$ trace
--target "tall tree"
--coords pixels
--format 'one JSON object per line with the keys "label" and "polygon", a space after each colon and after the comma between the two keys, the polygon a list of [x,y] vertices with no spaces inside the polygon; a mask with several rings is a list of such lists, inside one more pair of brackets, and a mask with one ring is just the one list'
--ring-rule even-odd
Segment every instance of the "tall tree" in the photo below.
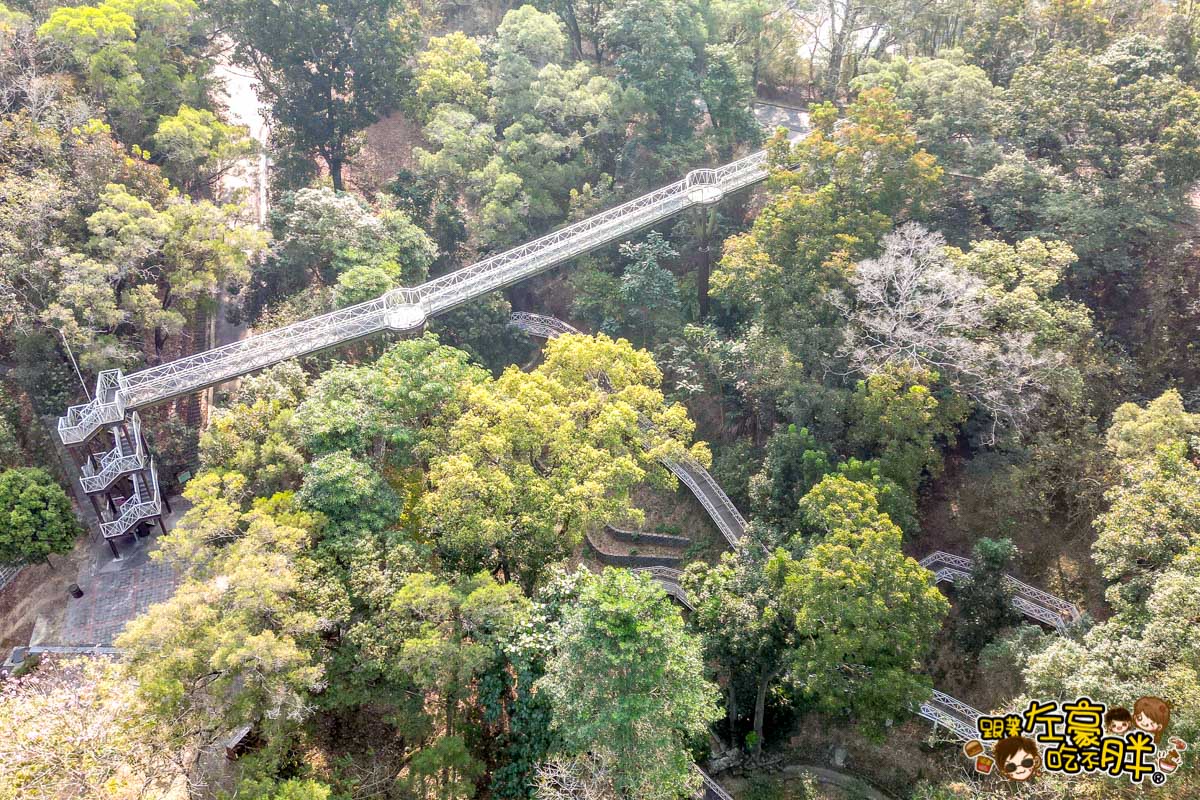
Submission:
{"label": "tall tree", "polygon": [[744,550],[734,554],[723,554],[720,564],[714,568],[703,564],[691,564],[681,581],[696,609],[692,618],[704,641],[707,661],[718,665],[718,673],[726,688],[726,710],[731,737],[738,734],[739,705],[738,700],[743,676],[747,676],[753,689],[752,734],[746,741],[756,754],[763,746],[767,694],[788,672],[795,635],[795,610],[786,605],[781,589],[764,570],[764,559],[753,557]]}
{"label": "tall tree", "polygon": [[[499,379],[470,388],[460,415],[433,448],[429,472],[431,488],[422,501],[423,522],[445,564],[461,572],[492,571],[533,590],[549,563],[566,557],[580,540],[587,525],[628,513],[630,491],[643,480],[668,481],[670,477],[656,459],[684,455],[693,426],[682,406],[666,404],[659,388],[661,375],[650,356],[623,341],[574,335],[559,337],[547,345],[545,362],[529,374],[511,366]],[[699,446],[692,450],[703,459],[707,451]]]}
{"label": "tall tree", "polygon": [[800,504],[807,528],[821,537],[800,559],[781,549],[776,551],[766,568],[771,580],[781,585],[781,602],[794,610],[795,646],[791,654],[792,676],[801,692],[822,708],[851,717],[867,735],[881,737],[888,721],[901,716],[929,694],[930,680],[921,671],[921,661],[929,651],[949,604],[934,585],[930,573],[901,551],[902,532],[879,508],[873,488],[840,476],[829,476],[811,490]]}
{"label": "tall tree", "polygon": [[180,765],[190,741],[168,737],[146,710],[120,664],[105,658],[83,657],[73,661],[44,660],[33,673],[7,680],[4,694],[0,694],[0,719],[12,733],[0,744],[0,796],[70,800],[91,800],[145,797],[152,793],[167,793],[181,772]]}
{"label": "tall tree", "polygon": [[278,142],[301,153],[315,153],[324,161],[336,192],[344,189],[343,166],[355,153],[357,134],[402,100],[420,30],[420,16],[405,0],[335,0],[317,5],[299,0],[272,3],[265,0],[213,0],[208,10],[235,42],[235,59],[255,71],[263,101],[268,102]]}
{"label": "tall tree", "polygon": [[245,517],[244,525],[225,546],[215,547],[198,542],[193,535],[173,530],[172,536],[191,538],[199,547],[170,547],[162,555],[187,574],[174,596],[131,622],[117,640],[151,716],[161,728],[204,747],[233,727],[253,722],[271,743],[283,748],[298,724],[313,710],[309,694],[322,688],[324,672],[318,653],[321,635],[344,613],[320,600],[324,596],[308,576],[316,574],[307,552],[312,542],[310,530],[295,523],[313,520],[297,513],[289,498],[276,503],[261,505]]}
{"label": "tall tree", "polygon": [[956,586],[957,610],[956,637],[961,647],[976,656],[1002,629],[1020,623],[1021,615],[1012,606],[1013,591],[1005,582],[1006,574],[1016,554],[1016,549],[1011,540],[984,538],[975,543],[973,550],[973,564],[969,579]]}
{"label": "tall tree", "polygon": [[22,562],[68,552],[72,549],[80,528],[65,492],[51,476],[40,468],[16,468],[0,471],[0,563]]}
{"label": "tall tree", "polygon": [[567,611],[556,645],[556,651],[539,686],[550,695],[555,723],[570,754],[600,753],[610,758],[612,781],[620,796],[669,800],[694,792],[697,780],[691,765],[689,742],[703,735],[709,723],[720,716],[716,687],[704,678],[700,641],[685,631],[679,609],[647,574],[635,576],[625,570],[610,568],[585,583],[577,603]]}
{"label": "tall tree", "polygon": [[899,108],[887,89],[874,89],[861,94],[838,125],[838,112],[830,105],[817,106],[812,112],[813,132],[792,148],[783,139],[772,142],[773,163],[781,167],[771,177],[772,198],[755,220],[750,232],[726,239],[723,257],[711,280],[715,297],[762,326],[763,332],[776,338],[811,369],[823,369],[841,331],[835,309],[821,300],[829,289],[845,285],[853,262],[875,252],[879,241],[897,221],[926,215],[936,202],[942,174],[933,157],[919,146],[908,114]]}

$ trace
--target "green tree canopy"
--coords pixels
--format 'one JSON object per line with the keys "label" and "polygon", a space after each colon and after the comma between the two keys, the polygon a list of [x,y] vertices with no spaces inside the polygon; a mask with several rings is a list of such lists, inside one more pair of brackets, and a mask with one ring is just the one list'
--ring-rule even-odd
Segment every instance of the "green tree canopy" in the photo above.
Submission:
{"label": "green tree canopy", "polygon": [[977,655],[1002,629],[1020,623],[1021,615],[1012,606],[1013,591],[1005,584],[1005,577],[1017,552],[1011,540],[982,538],[973,547],[973,565],[969,579],[956,584],[957,617],[955,634],[960,646],[970,653]]}
{"label": "green tree canopy", "polygon": [[80,528],[66,493],[48,473],[39,468],[14,468],[0,471],[0,563],[21,562],[69,552],[73,547]]}
{"label": "green tree canopy", "polygon": [[[570,335],[548,342],[544,363],[529,373],[510,367],[500,378],[470,388],[461,414],[433,449],[429,470],[430,490],[422,500],[423,521],[446,565],[461,572],[494,571],[532,590],[548,564],[569,555],[589,524],[629,513],[629,493],[644,479],[671,480],[657,458],[683,456],[693,427],[682,406],[666,404],[658,387],[662,377],[650,356],[622,340]],[[692,448],[703,459],[708,455],[703,448]],[[644,429],[641,420],[654,424]]]}
{"label": "green tree canopy", "polygon": [[800,558],[778,549],[766,568],[771,580],[782,586],[782,603],[793,609],[796,645],[791,654],[791,676],[804,695],[825,710],[850,716],[867,734],[880,737],[888,721],[903,715],[929,694],[930,680],[920,670],[949,606],[934,584],[930,573],[901,551],[902,531],[880,510],[872,487],[831,475],[815,486],[800,503],[808,525],[824,536]]}
{"label": "green tree canopy", "polygon": [[585,582],[577,603],[567,610],[553,657],[539,686],[550,695],[555,724],[569,753],[603,753],[610,756],[614,786],[624,796],[667,800],[690,794],[697,786],[692,767],[688,743],[704,734],[709,723],[719,717],[716,687],[704,678],[700,641],[685,631],[680,612],[661,588],[646,574],[635,576],[624,570],[608,568],[599,576]]}
{"label": "green tree canopy", "polygon": [[409,74],[409,62],[419,38],[420,16],[405,0],[335,0],[317,5],[306,2],[268,2],[264,0],[216,0],[208,4],[208,10],[234,40],[236,60],[254,70],[275,124],[274,135],[300,155],[316,154],[325,162],[335,191],[344,189],[343,166],[355,153],[356,135],[401,101]]}

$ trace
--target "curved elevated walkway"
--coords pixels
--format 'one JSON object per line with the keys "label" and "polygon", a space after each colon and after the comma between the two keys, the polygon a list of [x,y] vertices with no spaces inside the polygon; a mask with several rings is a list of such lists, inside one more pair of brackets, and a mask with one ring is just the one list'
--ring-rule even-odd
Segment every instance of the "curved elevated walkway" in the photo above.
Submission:
{"label": "curved elevated walkway", "polygon": [[[1027,584],[1010,575],[1005,575],[1004,584],[1014,593],[1012,605],[1025,616],[1052,627],[1061,632],[1079,620],[1081,616],[1078,606]],[[973,563],[971,559],[942,551],[936,551],[920,560],[920,564],[934,573],[936,581],[955,583],[969,578]]]}
{"label": "curved elevated walkway", "polygon": [[645,572],[650,574],[654,579],[658,581],[665,591],[689,610],[694,611],[695,609],[686,592],[678,582],[683,573],[677,568],[665,566],[637,567],[630,571],[635,572]]}

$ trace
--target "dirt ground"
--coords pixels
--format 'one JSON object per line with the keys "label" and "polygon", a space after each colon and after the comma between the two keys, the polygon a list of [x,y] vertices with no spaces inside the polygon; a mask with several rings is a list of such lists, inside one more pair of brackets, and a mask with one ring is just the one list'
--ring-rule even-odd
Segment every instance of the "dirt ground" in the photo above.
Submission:
{"label": "dirt ground", "polygon": [[1091,557],[1092,535],[1090,529],[1067,531],[1058,528],[1052,519],[1041,524],[1003,532],[987,530],[972,519],[970,503],[987,499],[971,493],[966,461],[961,454],[950,454],[946,460],[944,473],[923,492],[920,502],[921,533],[905,544],[906,552],[918,559],[937,549],[969,557],[975,541],[987,536],[1008,536],[1020,551],[1011,573],[1018,579],[1075,603],[1099,620],[1107,616],[1107,607],[1103,599],[1104,583]]}
{"label": "dirt ground", "polygon": [[28,645],[36,623],[40,617],[43,621],[39,639],[55,643],[64,623],[68,597],[66,587],[75,581],[87,556],[88,549],[86,537],[81,537],[73,551],[65,556],[51,556],[51,566],[43,562],[26,567],[10,584],[0,591],[0,660],[7,656],[13,647]]}

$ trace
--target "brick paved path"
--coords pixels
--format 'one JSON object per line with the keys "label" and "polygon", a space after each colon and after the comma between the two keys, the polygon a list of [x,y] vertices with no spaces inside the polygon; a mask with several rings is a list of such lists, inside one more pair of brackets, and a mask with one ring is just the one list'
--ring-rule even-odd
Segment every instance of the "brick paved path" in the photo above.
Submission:
{"label": "brick paved path", "polygon": [[[82,567],[78,582],[84,593],[82,598],[69,598],[60,645],[111,645],[128,621],[146,611],[150,605],[170,599],[178,584],[178,578],[168,566],[149,557],[157,544],[158,536],[152,536],[136,542],[132,537],[123,537],[117,542],[123,557],[121,561],[114,561],[106,544],[98,537],[93,538],[88,564]],[[188,504],[179,497],[171,501],[175,512],[166,522],[169,530]]]}

